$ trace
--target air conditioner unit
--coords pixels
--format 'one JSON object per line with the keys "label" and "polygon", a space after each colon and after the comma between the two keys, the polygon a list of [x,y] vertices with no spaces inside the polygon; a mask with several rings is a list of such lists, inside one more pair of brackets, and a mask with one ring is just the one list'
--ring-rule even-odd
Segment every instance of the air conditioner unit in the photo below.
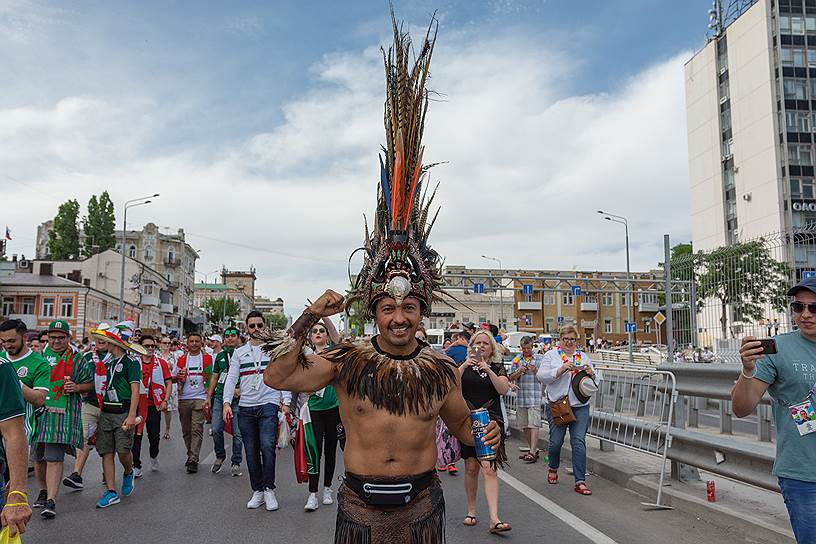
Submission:
{"label": "air conditioner unit", "polygon": [[18,267],[21,269],[26,269],[30,268],[30,261],[26,260],[20,260],[18,263]]}

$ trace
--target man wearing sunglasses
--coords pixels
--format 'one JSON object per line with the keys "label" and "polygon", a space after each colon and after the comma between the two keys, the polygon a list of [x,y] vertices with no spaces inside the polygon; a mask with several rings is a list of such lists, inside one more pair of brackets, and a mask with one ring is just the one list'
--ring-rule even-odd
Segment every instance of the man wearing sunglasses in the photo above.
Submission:
{"label": "man wearing sunglasses", "polygon": [[132,451],[135,477],[140,478],[142,474],[141,453],[142,440],[145,430],[148,436],[151,471],[157,471],[159,467],[158,460],[161,423],[161,413],[167,410],[168,397],[172,389],[172,377],[168,363],[157,355],[157,339],[151,335],[142,335],[141,344],[148,354],[141,356],[142,362],[142,384],[139,402],[139,414],[145,419],[136,429]]}
{"label": "man wearing sunglasses", "polygon": [[201,334],[194,332],[187,335],[187,345],[188,351],[178,359],[176,373],[174,378],[179,384],[179,400],[178,404],[179,418],[187,451],[186,472],[190,474],[197,473],[205,419],[204,407],[207,397],[207,392],[212,374],[213,359],[210,355],[202,351],[203,342]]}
{"label": "man wearing sunglasses", "polygon": [[816,421],[803,418],[800,414],[814,414],[816,390],[816,278],[808,278],[801,281],[787,293],[794,299],[790,304],[793,321],[799,330],[775,336],[776,353],[766,354],[762,344],[753,336],[743,338],[740,351],[742,370],[732,391],[733,410],[736,417],[744,417],[752,413],[767,390],[773,400],[772,405],[777,437],[776,455],[773,472],[777,476],[797,543],[816,543],[816,523],[812,514],[816,511],[816,447]]}
{"label": "man wearing sunglasses", "polygon": [[238,424],[246,453],[246,460],[253,494],[246,507],[255,510],[264,504],[267,511],[277,510],[279,506],[275,493],[276,442],[278,427],[278,412],[288,413],[292,393],[271,388],[264,383],[264,372],[271,357],[262,351],[259,336],[265,327],[265,319],[259,311],[250,311],[245,320],[250,342],[235,350],[230,360],[228,375],[223,388],[223,417],[227,422],[233,419],[232,407],[236,386],[240,386],[239,408],[240,412]]}
{"label": "man wearing sunglasses", "polygon": [[[223,394],[224,384],[227,380],[230,361],[235,350],[240,344],[239,330],[234,327],[228,327],[223,333],[223,349],[220,348],[221,336],[217,335],[219,343],[219,351],[216,356],[213,368],[213,374],[208,391],[208,399],[204,409],[212,409],[212,433],[216,460],[211,469],[212,473],[219,473],[226,458],[224,439]],[[232,433],[231,476],[236,477],[241,476],[242,450],[242,443],[240,429],[238,423],[238,399],[240,395],[240,388],[236,386],[233,402],[231,406],[233,419],[232,424]]]}

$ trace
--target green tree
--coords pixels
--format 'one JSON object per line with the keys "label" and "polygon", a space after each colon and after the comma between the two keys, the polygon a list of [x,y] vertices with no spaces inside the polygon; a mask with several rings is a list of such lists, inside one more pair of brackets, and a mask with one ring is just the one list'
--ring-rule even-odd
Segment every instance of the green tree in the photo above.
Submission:
{"label": "green tree", "polygon": [[774,310],[784,311],[787,299],[785,295],[792,274],[789,265],[774,259],[766,248],[763,238],[717,249],[707,254],[701,254],[697,263],[700,270],[698,295],[700,299],[716,299],[720,306],[720,323],[724,335],[728,334],[729,314],[728,309],[732,310],[734,320],[750,322],[764,318],[763,305],[771,305]]}
{"label": "green tree", "polygon": [[355,334],[361,336],[364,334],[366,321],[363,317],[363,304],[360,300],[353,303],[349,309],[348,316],[348,326]]}
{"label": "green tree", "polygon": [[264,315],[267,327],[274,330],[278,330],[286,328],[288,324],[288,319],[286,315],[275,313],[268,313]]}
{"label": "green tree", "polygon": [[693,247],[692,243],[679,243],[671,248],[671,258],[672,262],[679,260],[683,257],[693,254]]}
{"label": "green tree", "polygon": [[90,255],[95,252],[101,252],[115,247],[115,217],[113,204],[107,191],[104,191],[98,199],[95,194],[88,201],[87,214],[83,219],[83,226],[86,237],[85,255]]}
{"label": "green tree", "polygon": [[51,258],[59,260],[72,260],[80,258],[79,235],[79,229],[78,224],[80,207],[78,201],[74,199],[61,204],[55,217],[53,227],[49,233],[48,247]]}
{"label": "green tree", "polygon": [[240,313],[240,306],[239,302],[231,298],[226,298],[220,297],[207,300],[204,308],[207,312],[209,322],[215,326],[219,326],[224,323],[226,319],[233,319]]}

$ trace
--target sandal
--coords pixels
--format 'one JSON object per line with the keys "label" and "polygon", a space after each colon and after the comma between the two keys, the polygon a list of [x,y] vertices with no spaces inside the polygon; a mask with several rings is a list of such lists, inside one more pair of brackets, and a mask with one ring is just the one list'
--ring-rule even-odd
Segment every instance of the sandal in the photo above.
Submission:
{"label": "sandal", "polygon": [[557,470],[549,469],[548,472],[547,480],[549,484],[557,484],[558,482],[558,477]]}
{"label": "sandal", "polygon": [[576,493],[586,496],[592,495],[592,491],[588,488],[585,482],[581,482],[581,483],[576,484],[574,489]]}
{"label": "sandal", "polygon": [[502,532],[506,532],[512,530],[512,528],[507,522],[499,521],[491,527],[492,528],[488,531],[492,534],[496,534]]}
{"label": "sandal", "polygon": [[521,457],[522,461],[527,464],[531,464],[537,462],[538,458],[537,454],[528,453]]}
{"label": "sandal", "polygon": [[165,440],[169,440],[170,438],[170,434],[171,433],[168,432],[164,433],[163,437]]}
{"label": "sandal", "polygon": [[[463,522],[463,525],[468,526],[475,526],[477,523],[477,519],[475,515],[466,515]],[[467,521],[472,519],[472,522]]]}

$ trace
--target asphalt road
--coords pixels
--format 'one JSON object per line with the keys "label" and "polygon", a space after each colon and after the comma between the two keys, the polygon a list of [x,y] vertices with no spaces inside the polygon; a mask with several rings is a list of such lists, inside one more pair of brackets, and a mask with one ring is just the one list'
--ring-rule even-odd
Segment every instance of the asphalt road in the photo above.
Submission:
{"label": "asphalt road", "polygon": [[[103,491],[98,457],[94,454],[89,461],[85,476],[86,489],[75,492],[63,487],[57,502],[58,516],[53,520],[43,520],[37,511],[25,537],[25,543],[94,542],[113,544],[129,542],[144,544],[171,542],[187,543],[256,542],[292,543],[333,542],[335,506],[320,506],[318,511],[309,514],[303,511],[308,489],[295,483],[291,449],[283,450],[278,457],[278,497],[281,507],[279,511],[249,510],[245,507],[250,494],[247,474],[238,478],[231,477],[226,469],[216,476],[203,463],[197,475],[187,475],[184,471],[184,448],[177,423],[171,441],[162,440],[159,472],[147,472],[137,483],[134,495],[103,511],[93,507]],[[489,535],[487,511],[481,488],[479,494],[479,523],[473,528],[461,524],[466,511],[462,476],[442,475],[447,505],[447,537],[450,544],[475,544],[505,541],[526,542],[633,544],[661,543],[684,544],[749,542],[745,538],[683,513],[675,511],[645,511],[640,502],[646,499],[598,477],[589,477],[589,483],[595,494],[587,498],[574,493],[570,477],[563,468],[559,485],[547,485],[544,463],[525,465],[518,461],[518,442],[510,442],[508,451],[513,465],[504,473],[500,489],[500,517],[512,525],[513,530],[501,536]],[[206,434],[202,460],[212,460],[212,441]],[[36,494],[36,483],[31,477],[28,488]]]}

